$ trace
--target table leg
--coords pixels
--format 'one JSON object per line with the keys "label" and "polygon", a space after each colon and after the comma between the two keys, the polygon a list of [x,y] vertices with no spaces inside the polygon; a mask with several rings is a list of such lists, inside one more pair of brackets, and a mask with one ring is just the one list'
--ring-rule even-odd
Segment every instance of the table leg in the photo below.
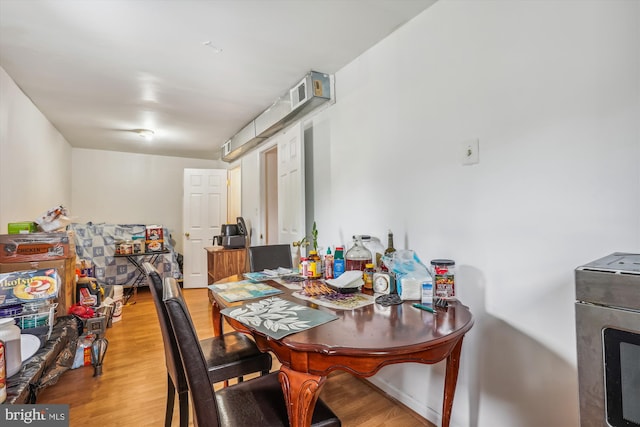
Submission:
{"label": "table leg", "polygon": [[291,427],[310,427],[313,411],[322,387],[326,378],[325,376],[319,376],[295,371],[283,365],[280,369],[279,374],[279,378],[285,397]]}
{"label": "table leg", "polygon": [[223,319],[221,314],[219,305],[213,300],[211,303],[212,312],[212,316],[213,336],[218,337],[223,334]]}
{"label": "table leg", "polygon": [[443,404],[442,421],[442,427],[449,427],[453,403],[458,375],[461,350],[463,339],[463,337],[461,337],[447,358],[446,363],[445,383]]}

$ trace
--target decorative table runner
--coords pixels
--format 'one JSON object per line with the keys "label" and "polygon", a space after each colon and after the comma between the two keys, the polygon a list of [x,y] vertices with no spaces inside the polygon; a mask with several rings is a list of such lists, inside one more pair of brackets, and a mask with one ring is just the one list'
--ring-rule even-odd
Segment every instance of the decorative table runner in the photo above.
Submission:
{"label": "decorative table runner", "polygon": [[336,315],[301,305],[276,297],[271,297],[258,301],[245,304],[239,307],[231,307],[221,310],[222,314],[253,328],[262,333],[276,339],[280,339],[288,335],[308,329],[328,322],[337,319]]}
{"label": "decorative table runner", "polygon": [[259,298],[282,293],[282,291],[273,287],[260,282],[253,282],[249,280],[244,280],[242,281],[219,284],[209,285],[209,289],[218,294],[228,302],[234,302]]}
{"label": "decorative table runner", "polygon": [[297,298],[304,300],[310,301],[318,305],[334,309],[347,310],[356,309],[375,303],[375,298],[372,296],[360,293],[343,294],[337,293],[313,296],[306,295],[301,292],[293,292],[292,295]]}
{"label": "decorative table runner", "polygon": [[357,292],[342,293],[330,287],[326,284],[320,281],[305,283],[300,290],[291,293],[294,297],[312,302],[319,305],[334,309],[348,310],[360,308],[374,303],[375,300],[373,296],[368,295]]}

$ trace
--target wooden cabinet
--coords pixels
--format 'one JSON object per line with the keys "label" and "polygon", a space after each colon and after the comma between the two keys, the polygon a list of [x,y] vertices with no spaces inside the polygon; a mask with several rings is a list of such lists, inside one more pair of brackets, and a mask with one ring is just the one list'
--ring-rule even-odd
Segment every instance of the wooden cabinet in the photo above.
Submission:
{"label": "wooden cabinet", "polygon": [[207,251],[208,279],[207,283],[211,284],[226,277],[237,274],[241,274],[247,271],[247,248],[235,249],[225,249],[221,247],[208,247],[204,249]]}

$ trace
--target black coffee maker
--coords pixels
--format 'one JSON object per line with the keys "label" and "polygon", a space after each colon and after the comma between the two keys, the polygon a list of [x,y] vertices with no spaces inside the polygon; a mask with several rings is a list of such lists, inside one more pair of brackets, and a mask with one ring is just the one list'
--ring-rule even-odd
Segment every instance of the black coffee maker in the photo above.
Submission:
{"label": "black coffee maker", "polygon": [[241,217],[237,217],[237,224],[221,224],[221,235],[215,236],[213,238],[213,245],[215,246],[217,240],[217,244],[222,246],[226,249],[233,249],[242,248],[246,246],[248,234],[244,219]]}

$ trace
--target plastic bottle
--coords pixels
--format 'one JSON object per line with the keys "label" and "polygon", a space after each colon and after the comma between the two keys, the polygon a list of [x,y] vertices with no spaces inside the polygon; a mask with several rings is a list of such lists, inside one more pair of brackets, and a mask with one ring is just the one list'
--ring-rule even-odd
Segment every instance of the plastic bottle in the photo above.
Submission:
{"label": "plastic bottle", "polygon": [[7,395],[6,388],[6,372],[5,349],[5,345],[3,340],[0,340],[0,403],[3,403],[6,399]]}
{"label": "plastic bottle", "polygon": [[78,280],[76,287],[76,301],[85,306],[99,306],[102,301],[102,296],[101,289],[97,282],[95,278],[83,277]]}
{"label": "plastic bottle", "polygon": [[345,270],[345,261],[343,257],[343,247],[336,247],[335,252],[335,256],[333,266],[333,274],[334,278],[338,278]]}
{"label": "plastic bottle", "polygon": [[345,256],[346,260],[346,270],[357,270],[364,271],[367,263],[372,263],[372,254],[363,244],[360,236],[353,236],[354,245],[348,250]]}
{"label": "plastic bottle", "polygon": [[329,247],[328,249],[327,247],[327,252],[324,258],[324,278],[327,279],[332,279],[333,277],[333,266],[334,258]]}
{"label": "plastic bottle", "polygon": [[21,345],[21,331],[19,327],[15,325],[15,321],[14,318],[2,318],[0,321],[0,341],[3,341],[4,352],[5,370],[6,378],[8,378],[19,372],[22,366]]}
{"label": "plastic bottle", "polygon": [[122,285],[114,285],[113,290],[113,295],[114,305],[111,320],[112,323],[120,321],[122,319],[123,305],[124,294],[124,290]]}

